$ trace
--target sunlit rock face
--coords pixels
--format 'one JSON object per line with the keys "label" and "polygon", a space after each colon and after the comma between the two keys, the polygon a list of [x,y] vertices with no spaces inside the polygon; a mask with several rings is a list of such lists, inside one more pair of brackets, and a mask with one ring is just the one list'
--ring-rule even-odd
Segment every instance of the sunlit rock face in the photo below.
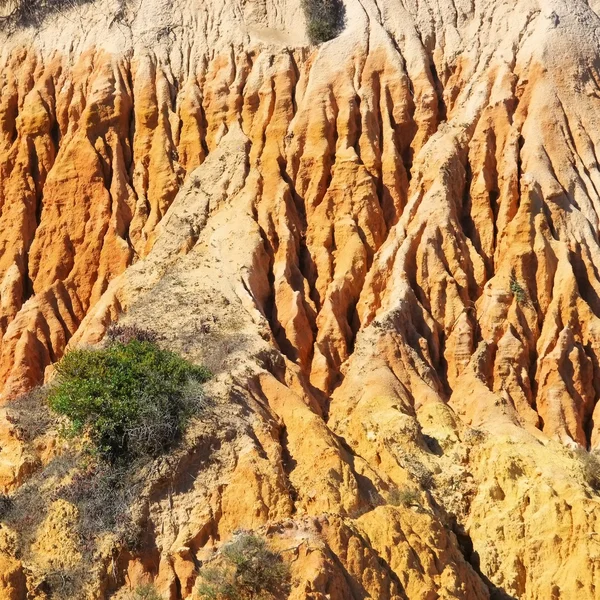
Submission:
{"label": "sunlit rock face", "polygon": [[[172,494],[150,494],[151,545],[112,561],[109,547],[84,593],[97,600],[150,579],[169,600],[193,598],[197,565],[237,529],[258,529],[292,559],[292,600],[400,599],[593,599],[600,588],[600,505],[572,448],[600,448],[600,167],[600,21],[593,0],[462,1],[345,0],[345,27],[337,38],[315,47],[308,42],[301,0],[140,1],[136,4],[98,1],[53,9],[36,25],[15,23],[16,2],[0,2],[0,377],[3,405],[45,380],[68,347],[98,343],[117,319],[155,330],[167,346],[199,362],[210,363],[217,376],[208,386],[229,415],[218,427],[204,424],[195,448],[172,474]],[[0,529],[0,598],[46,597],[32,583],[48,560],[76,564],[82,557],[74,542],[50,545],[43,538],[72,539],[72,509],[54,502],[37,536],[30,565],[13,554],[8,528]],[[4,415],[0,424],[0,484],[7,492],[23,484],[41,460],[25,451]],[[418,503],[389,503],[393,490],[416,489]]]}

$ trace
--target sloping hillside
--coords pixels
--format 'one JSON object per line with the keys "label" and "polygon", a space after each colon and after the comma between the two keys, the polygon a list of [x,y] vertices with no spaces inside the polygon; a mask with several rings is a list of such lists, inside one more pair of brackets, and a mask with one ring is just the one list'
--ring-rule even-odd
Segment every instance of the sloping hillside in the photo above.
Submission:
{"label": "sloping hillside", "polygon": [[[5,2],[0,42],[0,377],[5,414],[16,396],[43,382],[67,348],[99,343],[113,321],[156,330],[165,346],[212,368],[215,375],[208,387],[221,417],[198,425],[160,476],[147,476],[145,545],[134,551],[112,545],[108,537],[80,598],[124,598],[140,581],[150,580],[170,600],[193,598],[197,567],[239,528],[261,531],[288,558],[292,569],[291,600],[452,599],[591,600],[600,596],[600,498],[589,475],[590,449],[600,448],[600,20],[594,0],[345,0],[345,27],[337,38],[316,46],[308,41],[301,0],[140,0],[98,1],[50,9],[32,24],[10,17],[15,5]],[[26,559],[15,550],[20,532],[0,527],[0,598],[53,597],[40,582],[50,567],[69,570],[82,560],[71,512],[50,494]],[[1,419],[0,486],[12,494],[59,451],[60,440],[25,448],[9,419]],[[389,501],[397,490],[411,490],[412,502]]]}

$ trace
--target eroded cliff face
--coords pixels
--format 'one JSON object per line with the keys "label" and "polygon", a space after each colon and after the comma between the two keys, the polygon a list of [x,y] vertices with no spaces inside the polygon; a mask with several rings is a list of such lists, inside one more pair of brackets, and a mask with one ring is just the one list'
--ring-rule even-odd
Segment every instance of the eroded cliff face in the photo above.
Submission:
{"label": "eroded cliff face", "polygon": [[[45,370],[73,345],[98,343],[116,319],[160,331],[166,345],[212,367],[217,374],[209,388],[228,416],[218,425],[202,424],[173,473],[168,494],[159,486],[149,492],[150,548],[135,555],[107,551],[86,593],[98,599],[151,579],[171,599],[192,598],[196,566],[238,528],[259,529],[291,558],[294,599],[595,598],[600,594],[600,503],[571,447],[600,448],[600,247],[599,242],[600,18],[585,0],[454,1],[346,0],[346,26],[340,37],[316,48],[307,43],[299,0],[142,2],[138,6],[96,2],[52,15],[40,28],[6,33],[0,54],[0,369],[3,403],[44,380]],[[11,552],[11,531],[0,531],[0,596],[20,600],[48,560],[69,566],[81,559],[71,543],[51,544],[48,538],[69,540],[70,507],[52,504],[27,565]],[[8,491],[22,484],[40,458],[24,451],[9,422],[3,420],[0,483]],[[418,491],[420,507],[386,505],[386,494],[401,485]]]}

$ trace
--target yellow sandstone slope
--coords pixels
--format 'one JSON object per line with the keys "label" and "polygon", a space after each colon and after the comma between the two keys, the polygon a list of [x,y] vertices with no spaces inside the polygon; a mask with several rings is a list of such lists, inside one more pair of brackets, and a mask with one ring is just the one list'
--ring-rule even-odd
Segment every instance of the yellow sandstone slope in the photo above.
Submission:
{"label": "yellow sandstone slope", "polygon": [[[156,330],[166,346],[211,367],[216,375],[207,388],[223,411],[220,421],[199,424],[149,492],[149,540],[138,554],[105,547],[84,598],[123,598],[139,582],[152,580],[168,600],[192,599],[197,566],[239,528],[260,530],[292,563],[292,600],[451,599],[593,600],[600,597],[600,496],[591,488],[580,448],[600,448],[600,19],[596,0],[345,0],[347,25],[339,37],[316,48],[307,42],[301,0],[143,0],[124,4],[100,0],[54,12],[39,25],[0,32],[0,373],[4,413],[14,397],[40,383],[68,347],[98,343],[115,320]],[[49,598],[36,581],[47,566],[75,567],[83,556],[72,530],[73,506],[52,500],[24,561],[14,550],[16,532],[0,527],[0,599]],[[25,450],[5,417],[1,418],[0,485],[7,492],[24,484],[39,459]],[[397,505],[388,499],[396,490],[412,490],[418,500]]]}

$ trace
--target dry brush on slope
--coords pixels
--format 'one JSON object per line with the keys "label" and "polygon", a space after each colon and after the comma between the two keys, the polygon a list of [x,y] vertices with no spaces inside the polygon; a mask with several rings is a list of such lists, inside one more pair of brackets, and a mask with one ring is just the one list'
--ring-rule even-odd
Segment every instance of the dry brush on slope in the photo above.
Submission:
{"label": "dry brush on slope", "polygon": [[19,27],[27,26],[34,27],[39,27],[43,24],[45,19],[58,15],[62,15],[69,13],[92,0],[0,0],[0,25],[6,30],[14,30]]}
{"label": "dry brush on slope", "polygon": [[[303,14],[300,1],[176,3],[170,13],[157,0],[146,0],[112,20],[109,1],[46,23],[32,46],[27,31],[13,34],[0,53],[0,294],[1,372],[5,399],[41,381],[46,367],[62,356],[67,343],[97,342],[121,313],[138,326],[160,327],[166,343],[196,359],[217,358],[215,392],[247,423],[236,435],[215,433],[223,455],[218,464],[190,457],[194,477],[174,472],[168,493],[157,489],[148,515],[156,530],[152,551],[120,558],[111,586],[152,578],[171,598],[190,597],[195,582],[195,565],[238,528],[267,528],[275,543],[296,548],[291,598],[486,598],[491,596],[533,599],[594,597],[599,585],[597,567],[598,499],[568,446],[598,447],[599,217],[597,15],[585,1],[441,2],[347,1],[345,31],[320,49],[310,48],[298,30]],[[7,489],[23,481],[28,463],[6,424],[0,478]],[[418,488],[424,506],[385,505],[391,491]],[[7,568],[20,586],[18,559],[6,556]],[[89,25],[74,31],[82,14]]]}
{"label": "dry brush on slope", "polygon": [[339,34],[344,24],[345,7],[341,0],[302,0],[302,5],[307,23],[307,31],[310,41],[316,44],[325,42],[331,40]]}

